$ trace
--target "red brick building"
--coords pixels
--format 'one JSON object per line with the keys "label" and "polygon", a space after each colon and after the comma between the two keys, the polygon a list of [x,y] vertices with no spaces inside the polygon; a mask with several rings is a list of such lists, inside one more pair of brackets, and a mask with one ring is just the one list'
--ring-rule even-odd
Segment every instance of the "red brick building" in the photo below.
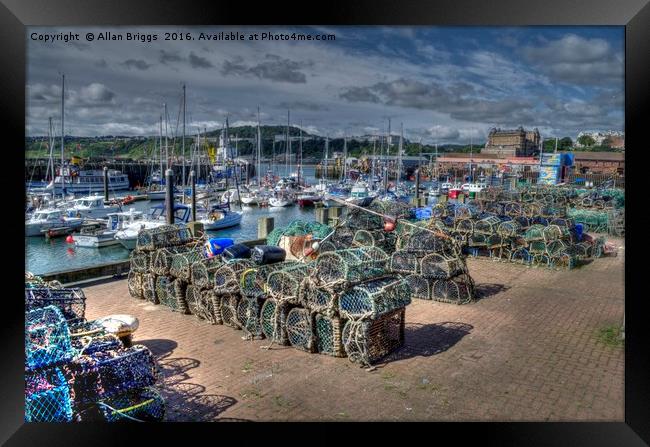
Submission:
{"label": "red brick building", "polygon": [[575,173],[587,173],[612,174],[616,173],[622,175],[624,174],[625,166],[625,157],[623,152],[574,152],[574,157]]}

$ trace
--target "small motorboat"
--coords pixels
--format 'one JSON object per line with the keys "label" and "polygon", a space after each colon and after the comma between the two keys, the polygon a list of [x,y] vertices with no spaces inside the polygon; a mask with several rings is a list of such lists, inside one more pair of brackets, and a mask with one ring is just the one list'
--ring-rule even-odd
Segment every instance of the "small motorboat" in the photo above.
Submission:
{"label": "small motorboat", "polygon": [[206,216],[196,220],[203,225],[204,230],[209,231],[214,231],[239,225],[242,218],[242,213],[230,211],[226,209],[217,208],[212,211]]}
{"label": "small motorboat", "polygon": [[83,230],[78,234],[73,236],[74,243],[77,247],[92,248],[101,248],[116,245],[120,245],[121,242],[114,237],[118,230],[111,230],[103,228],[95,229],[85,231]]}
{"label": "small motorboat", "polygon": [[114,213],[120,211],[120,205],[105,205],[103,196],[99,195],[91,196],[75,199],[72,206],[66,210],[71,217],[98,218],[105,218],[110,213]]}
{"label": "small motorboat", "polygon": [[79,217],[71,217],[67,216],[64,210],[56,209],[52,209],[48,210],[38,210],[25,222],[25,236],[43,236],[43,230],[48,230],[52,228],[70,227],[75,229],[81,226],[83,222],[83,219]]}
{"label": "small motorboat", "polygon": [[269,198],[269,206],[274,207],[285,207],[289,206],[294,205],[295,199],[293,195],[287,192],[281,191],[283,192],[277,192],[274,196]]}

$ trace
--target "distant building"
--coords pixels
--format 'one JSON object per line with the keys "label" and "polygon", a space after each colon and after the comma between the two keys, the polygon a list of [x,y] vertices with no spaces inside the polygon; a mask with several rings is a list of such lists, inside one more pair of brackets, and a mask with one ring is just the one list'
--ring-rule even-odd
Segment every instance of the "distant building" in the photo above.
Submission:
{"label": "distant building", "polygon": [[610,174],[615,174],[624,175],[625,169],[625,158],[624,153],[618,152],[582,152],[576,151],[574,154],[574,161],[576,172],[583,174],[587,173]]}
{"label": "distant building", "polygon": [[580,144],[579,139],[583,136],[587,136],[591,137],[594,141],[596,145],[603,145],[607,139],[611,147],[617,149],[624,149],[625,142],[624,132],[615,131],[609,130],[611,131],[587,131],[581,132],[577,135],[575,143],[576,147],[583,147],[585,146]]}
{"label": "distant building", "polygon": [[526,131],[522,126],[517,129],[511,130],[504,130],[496,128],[491,129],[488,135],[488,140],[485,147],[480,153],[495,154],[506,157],[529,157],[534,155],[539,152],[541,141],[541,137],[537,128],[532,131]]}

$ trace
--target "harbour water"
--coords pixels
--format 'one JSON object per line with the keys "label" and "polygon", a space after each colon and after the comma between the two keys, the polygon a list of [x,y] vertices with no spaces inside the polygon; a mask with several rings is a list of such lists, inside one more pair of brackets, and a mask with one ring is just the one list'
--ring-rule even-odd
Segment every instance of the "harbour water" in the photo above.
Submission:
{"label": "harbour water", "polygon": [[[72,243],[67,243],[64,237],[54,238],[47,240],[43,237],[27,237],[25,245],[26,262],[25,269],[37,275],[41,275],[63,270],[88,267],[99,265],[109,262],[128,259],[129,251],[120,245],[102,248],[91,248],[77,247]],[[216,231],[209,234],[218,237],[228,237],[240,241],[257,239],[257,222],[260,217],[274,217],[276,227],[282,227],[297,219],[310,220],[315,219],[313,207],[301,208],[296,205],[291,207],[281,208],[263,208],[242,206],[243,217],[240,225],[235,227]],[[138,201],[129,206],[125,209],[132,208],[148,213],[151,206],[162,202]],[[313,166],[304,166],[303,171],[305,179],[311,183],[315,183]],[[276,168],[280,175],[285,175],[285,165]],[[238,204],[231,207],[235,211],[240,211]],[[127,195],[127,191],[119,195]]]}

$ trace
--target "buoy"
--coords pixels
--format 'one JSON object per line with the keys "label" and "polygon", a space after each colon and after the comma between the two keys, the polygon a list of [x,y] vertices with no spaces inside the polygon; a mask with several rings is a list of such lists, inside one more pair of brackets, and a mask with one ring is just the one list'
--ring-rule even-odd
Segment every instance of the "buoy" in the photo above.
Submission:
{"label": "buoy", "polygon": [[395,222],[395,221],[390,219],[386,219],[384,222],[384,231],[387,232],[391,232],[395,230],[396,223]]}
{"label": "buoy", "polygon": [[69,243],[74,243],[74,239],[72,235],[68,235],[66,238],[66,242]]}

